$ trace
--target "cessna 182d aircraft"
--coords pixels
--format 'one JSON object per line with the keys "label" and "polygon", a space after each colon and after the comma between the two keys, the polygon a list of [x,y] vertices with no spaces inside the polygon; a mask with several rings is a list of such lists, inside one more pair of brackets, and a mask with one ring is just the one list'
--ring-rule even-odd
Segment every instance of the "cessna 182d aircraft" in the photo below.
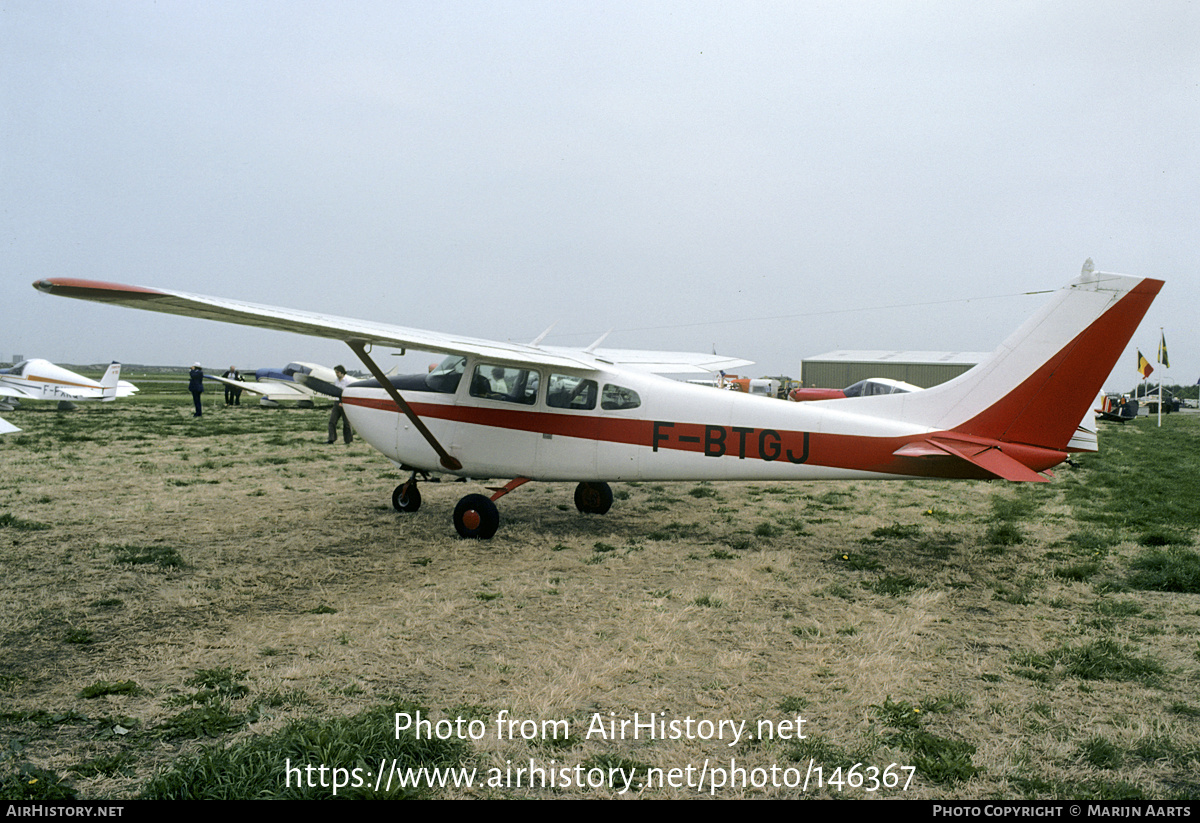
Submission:
{"label": "cessna 182d aircraft", "polygon": [[129,396],[139,390],[133,384],[119,379],[121,365],[114,361],[108,368],[100,381],[95,381],[43,359],[28,359],[7,368],[0,369],[0,398],[12,400],[54,400],[59,402],[60,408],[70,408],[75,401],[94,401],[110,402],[119,397]]}
{"label": "cessna 182d aircraft", "polygon": [[[712,355],[548,347],[494,342],[166,290],[64,278],[39,280],[33,286],[50,294],[343,340],[357,353],[376,379],[352,384],[341,395],[352,425],[370,444],[412,475],[392,493],[396,509],[414,512],[420,505],[417,478],[444,472],[472,478],[513,478],[490,497],[471,493],[457,502],[452,521],[463,538],[491,538],[500,523],[495,501],[529,480],[578,482],[574,501],[581,512],[604,514],[612,504],[611,481],[969,478],[1044,481],[1043,473],[1066,459],[1071,437],[1160,288],[1163,281],[1095,272],[1089,259],[1082,272],[976,367],[948,382],[924,391],[806,403],[789,403],[678,382],[654,374],[735,368],[748,362]],[[386,378],[368,351],[375,344],[448,354],[429,374]]]}

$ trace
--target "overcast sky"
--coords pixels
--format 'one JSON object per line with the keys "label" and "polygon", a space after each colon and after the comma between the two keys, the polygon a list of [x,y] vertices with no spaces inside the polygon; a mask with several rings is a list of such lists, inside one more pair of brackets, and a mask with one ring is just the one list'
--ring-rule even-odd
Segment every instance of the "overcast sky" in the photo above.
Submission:
{"label": "overcast sky", "polygon": [[[1022,293],[1054,289],[1076,276],[1089,256],[1100,270],[1159,277],[1167,284],[1109,383],[1123,389],[1135,383],[1134,345],[1153,359],[1162,325],[1171,351],[1170,383],[1200,378],[1200,283],[1200,2],[679,2],[54,2],[0,2],[0,201],[3,207],[1,360],[15,353],[66,362],[279,366],[290,360],[356,363],[341,343],[57,299],[32,290],[35,278],[69,276],[171,288],[523,343],[556,323],[546,343],[585,346],[611,327],[605,346],[716,351],[758,361],[750,373],[796,373],[799,359],[838,348],[989,351],[1046,298]],[[404,371],[421,371],[432,357],[408,355]]]}

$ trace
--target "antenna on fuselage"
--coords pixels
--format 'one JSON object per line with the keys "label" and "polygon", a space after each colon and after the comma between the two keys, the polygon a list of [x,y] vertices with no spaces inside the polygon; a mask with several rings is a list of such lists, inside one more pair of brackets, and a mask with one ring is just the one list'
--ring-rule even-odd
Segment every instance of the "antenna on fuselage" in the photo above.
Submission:
{"label": "antenna on fuselage", "polygon": [[593,353],[596,347],[609,336],[613,330],[611,328],[603,334],[589,346],[584,349],[584,352],[589,354]]}
{"label": "antenna on fuselage", "polygon": [[537,347],[556,325],[556,322],[551,324],[548,328],[535,338],[529,345],[532,347]]}

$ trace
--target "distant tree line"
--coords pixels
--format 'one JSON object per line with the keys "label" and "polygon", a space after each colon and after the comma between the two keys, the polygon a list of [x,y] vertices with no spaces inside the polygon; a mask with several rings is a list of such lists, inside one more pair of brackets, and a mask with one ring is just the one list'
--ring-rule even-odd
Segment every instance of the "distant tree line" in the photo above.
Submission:
{"label": "distant tree line", "polygon": [[[1200,385],[1163,384],[1164,393],[1168,393],[1175,397],[1183,399],[1200,399]],[[1134,388],[1125,393],[1131,396],[1158,395],[1158,384],[1148,384],[1144,385],[1139,383]]]}

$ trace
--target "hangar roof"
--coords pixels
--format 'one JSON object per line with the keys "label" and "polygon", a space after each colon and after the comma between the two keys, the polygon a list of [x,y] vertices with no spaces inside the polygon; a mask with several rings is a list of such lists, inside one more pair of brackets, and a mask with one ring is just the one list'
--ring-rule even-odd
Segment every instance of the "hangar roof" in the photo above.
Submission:
{"label": "hangar roof", "polygon": [[958,352],[912,351],[846,350],[837,350],[814,356],[804,358],[804,362],[848,362],[883,363],[913,365],[934,365],[941,364],[970,366],[979,363],[992,352]]}

